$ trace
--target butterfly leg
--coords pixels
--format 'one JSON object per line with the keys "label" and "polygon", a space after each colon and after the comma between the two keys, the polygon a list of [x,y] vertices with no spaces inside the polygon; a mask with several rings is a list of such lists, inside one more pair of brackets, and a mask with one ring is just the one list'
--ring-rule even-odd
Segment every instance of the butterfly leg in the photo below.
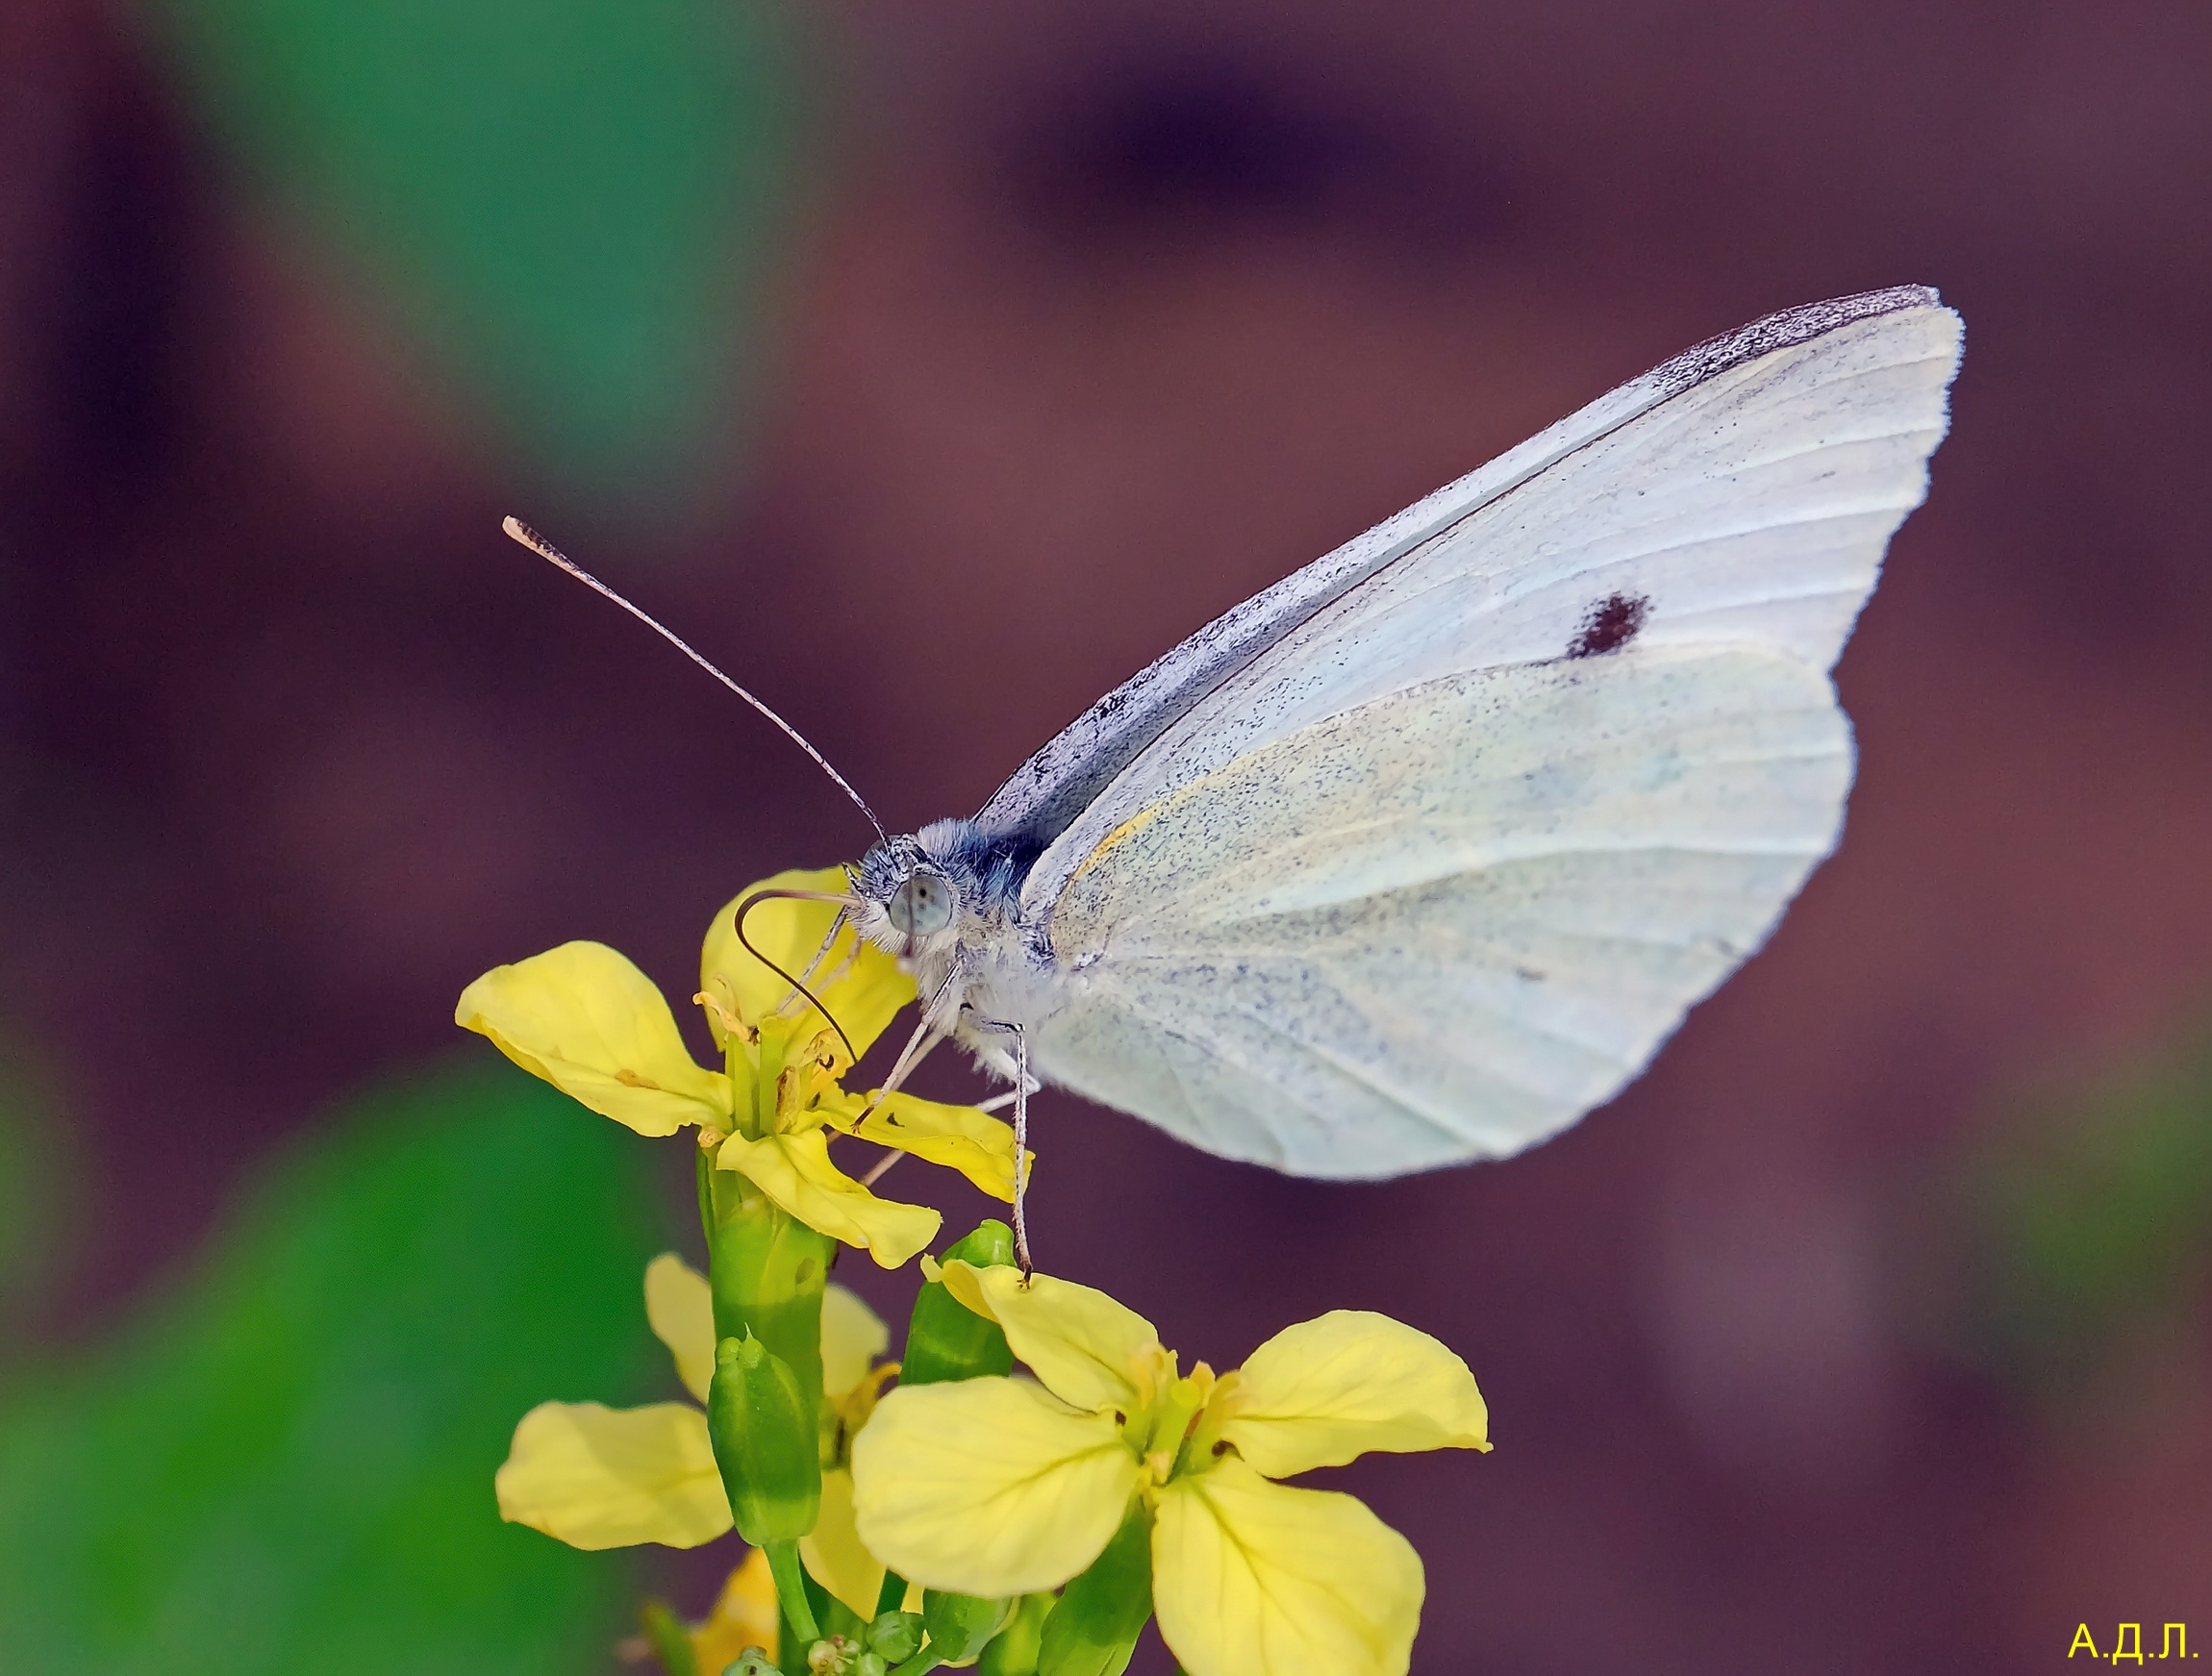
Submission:
{"label": "butterfly leg", "polygon": [[[975,1103],[975,1109],[988,1113],[999,1111],[1015,1103],[1019,1096],[1015,1088],[1011,1088],[1004,1092]],[[1027,1080],[1027,1093],[1039,1092],[1043,1085],[1032,1075]]]}
{"label": "butterfly leg", "polygon": [[[935,1046],[948,1038],[948,1032],[932,1032],[926,1014],[906,1043],[882,1088],[877,1089],[867,1105],[849,1126],[855,1135],[890,1094],[895,1092],[904,1081]],[[861,1186],[872,1188],[905,1153],[892,1150],[861,1179]]]}
{"label": "butterfly leg", "polygon": [[1014,1106],[1015,1179],[1012,1204],[1017,1260],[1026,1281],[1035,1272],[1026,1233],[1025,1199],[1028,1156],[1027,1143],[1027,1098],[1034,1083],[1028,1069],[1025,1027],[1018,1022],[984,1018],[968,1010],[972,1023],[979,1028],[1010,1034],[1014,1040],[1014,1086],[1009,1095],[991,1102],[994,1107],[1010,1097]]}
{"label": "butterfly leg", "polygon": [[882,1098],[899,1089],[907,1078],[932,1049],[949,1037],[950,1029],[937,1022],[940,1006],[961,975],[957,962],[930,996],[914,1030],[870,1105],[862,1114],[863,1119],[871,1114]]}
{"label": "butterfly leg", "polygon": [[949,1033],[934,1028],[925,1016],[916,1027],[864,1116],[871,1113],[882,1098],[897,1090],[929,1052],[948,1038]]}
{"label": "butterfly leg", "polygon": [[1027,1239],[1024,1206],[1029,1153],[1026,1145],[1027,1124],[1027,1099],[1030,1083],[1026,1053],[1026,1032],[1020,1024],[1012,1025],[1015,1036],[1018,1076],[1015,1085],[1015,1177],[1013,1206],[1017,1255],[1025,1282],[1032,1276],[1034,1268]]}
{"label": "butterfly leg", "polygon": [[[886,1079],[851,1127],[855,1133],[878,1108],[884,1098],[894,1092],[933,1048],[950,1037],[950,1030],[936,1027],[934,1020],[940,1004],[961,972],[957,963],[933,993],[917,1025]],[[872,1188],[905,1153],[893,1149],[862,1178],[862,1187]]]}
{"label": "butterfly leg", "polygon": [[[816,954],[799,976],[799,983],[811,984],[828,957],[839,935],[848,923],[849,910],[841,907]],[[852,957],[848,955],[847,960],[840,967],[841,972],[849,964]],[[859,946],[856,937],[855,954]]]}

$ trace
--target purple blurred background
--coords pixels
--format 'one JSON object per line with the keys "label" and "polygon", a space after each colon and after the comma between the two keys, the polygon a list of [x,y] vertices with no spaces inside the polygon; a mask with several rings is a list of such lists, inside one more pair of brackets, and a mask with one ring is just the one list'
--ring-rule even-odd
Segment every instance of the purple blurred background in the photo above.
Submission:
{"label": "purple blurred background", "polygon": [[1386,1463],[1341,1474],[1424,1552],[1431,1592],[1417,1671],[2040,1670],[2060,1661],[2077,1620],[2212,1623],[2212,1361],[2202,1317],[2136,1343],[2055,1407],[1945,1360],[1913,1330],[1946,1278],[1893,1233],[1898,1207],[2023,1089],[2068,1085],[2195,1027],[2212,979],[2212,9],[2182,0],[2100,6],[1348,4],[828,6],[805,19],[835,81],[810,208],[779,267],[768,375],[726,469],[657,513],[521,503],[533,484],[416,349],[331,277],[328,258],[242,187],[129,14],[84,0],[13,0],[0,26],[0,1016],[56,1091],[84,1224],[49,1335],[84,1334],[200,1246],[252,1161],[347,1088],[455,1046],[452,999],[484,967],[576,936],[607,939],[681,988],[708,913],[748,879],[855,855],[867,835],[804,760],[663,646],[502,539],[501,514],[527,515],[785,711],[899,827],[968,811],[1083,705],[1224,607],[1682,346],[1777,307],[1899,281],[1937,285],[1969,326],[1952,436],[1838,675],[1864,754],[1847,838],[1772,941],[1619,1102],[1523,1160],[1372,1188],[1315,1187],[1216,1162],[1061,1096],[1041,1101],[1040,1261],[1122,1295],[1187,1353],[1226,1367],[1275,1327],[1337,1306],[1387,1308],[1462,1349],[1494,1405],[1494,1456]]}

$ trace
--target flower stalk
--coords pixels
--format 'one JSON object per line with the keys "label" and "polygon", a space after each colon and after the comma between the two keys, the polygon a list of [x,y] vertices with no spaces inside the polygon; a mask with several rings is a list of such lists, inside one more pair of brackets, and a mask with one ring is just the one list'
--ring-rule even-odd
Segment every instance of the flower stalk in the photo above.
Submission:
{"label": "flower stalk", "polygon": [[1120,1528],[1093,1563],[1069,1582],[1043,1624],[1035,1661],[1036,1676],[1121,1676],[1132,1657],[1137,1639],[1152,1614],[1150,1511],[1140,1502],[1132,1505]]}
{"label": "flower stalk", "polygon": [[815,1531],[823,1485],[818,1445],[824,1411],[820,1323],[834,1240],[795,1218],[742,1175],[714,1168],[701,1150],[699,1189],[709,1251],[709,1286],[716,1342],[716,1368],[707,1407],[710,1437],[738,1533],[767,1555],[781,1613],[800,1648],[809,1648],[823,1638],[806,1585],[797,1541]]}
{"label": "flower stalk", "polygon": [[836,1241],[790,1214],[741,1174],[715,1169],[702,1151],[699,1172],[716,1341],[752,1336],[792,1371],[807,1413],[818,1412],[822,1401],[821,1310]]}
{"label": "flower stalk", "polygon": [[823,1638],[806,1589],[802,1564],[795,1540],[773,1540],[763,1545],[775,1581],[780,1610],[800,1647],[810,1648]]}

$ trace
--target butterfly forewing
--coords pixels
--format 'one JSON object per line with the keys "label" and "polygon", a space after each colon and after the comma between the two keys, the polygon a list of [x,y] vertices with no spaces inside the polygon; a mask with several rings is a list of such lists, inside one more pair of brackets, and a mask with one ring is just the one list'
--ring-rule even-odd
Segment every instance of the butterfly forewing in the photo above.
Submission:
{"label": "butterfly forewing", "polygon": [[[1229,614],[1084,718],[993,800],[1003,817],[1056,825],[1023,889],[1023,918],[1043,928],[1060,980],[1036,1049],[1044,1075],[1220,1152],[1319,1176],[1377,1176],[1515,1150],[1560,1129],[1632,1077],[1689,1008],[1758,944],[1836,836],[1850,777],[1849,735],[1826,675],[1875,579],[1887,538],[1922,497],[1958,353],[1958,319],[1924,291],[1906,289],[1792,312],[1676,359]],[[1054,752],[1085,737],[1117,769],[1100,782]]]}
{"label": "butterfly forewing", "polygon": [[[1345,593],[1491,503],[1546,475],[1551,468],[1685,392],[1706,386],[1709,401],[1724,376],[1756,361],[1774,372],[1776,353],[1827,338],[1827,366],[1837,365],[1835,334],[1860,320],[1911,314],[1915,321],[1894,320],[1879,339],[1895,346],[1923,333],[1942,366],[1933,370],[1934,412],[1941,426],[1940,392],[1957,360],[1957,320],[1925,287],[1900,287],[1808,305],[1771,315],[1686,351],[1397,513],[1227,612],[1103,698],[1035,754],[995,794],[977,818],[982,826],[1040,847],[1055,837],[1140,753],[1219,684]],[[1852,405],[1851,392],[1836,389],[1835,409]]]}
{"label": "butterfly forewing", "polygon": [[1050,907],[1067,879],[1107,834],[1158,796],[1269,739],[1378,696],[1453,672],[1566,657],[1608,608],[1635,614],[1633,646],[1746,644],[1790,653],[1823,670],[1832,663],[1876,577],[1887,538],[1925,492],[1927,457],[1944,432],[1945,391],[1957,357],[1956,315],[1925,306],[1845,323],[1822,337],[1724,370],[1616,427],[1462,517],[1296,623],[1180,713],[1058,836],[1028,877],[1024,901],[1032,915]]}

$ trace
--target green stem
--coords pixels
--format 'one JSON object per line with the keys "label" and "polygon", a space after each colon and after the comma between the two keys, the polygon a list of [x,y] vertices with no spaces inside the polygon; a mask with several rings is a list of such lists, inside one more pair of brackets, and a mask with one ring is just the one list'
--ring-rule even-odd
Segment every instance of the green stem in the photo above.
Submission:
{"label": "green stem", "polygon": [[709,1232],[709,1271],[716,1338],[754,1337],[790,1368],[797,1381],[805,1413],[817,1413],[821,1403],[820,1322],[822,1298],[835,1241],[787,1213],[739,1173],[716,1169],[708,1185],[713,1217]]}
{"label": "green stem", "polygon": [[[751,1110],[733,1113],[739,1133],[753,1140],[777,1133],[778,1083],[786,1067],[786,1057],[790,1047],[790,1023],[772,1016],[762,1021],[750,1057],[749,1077],[752,1094]],[[739,1079],[738,1058],[747,1057],[733,1037],[730,1044],[732,1086],[744,1086]]]}
{"label": "green stem", "polygon": [[782,1611],[802,1642],[810,1647],[822,1638],[806,1592],[796,1540],[769,1541],[765,1548],[775,1583]]}
{"label": "green stem", "polygon": [[879,1590],[875,1615],[880,1616],[886,1613],[902,1610],[909,1586],[905,1579],[887,1568]]}
{"label": "green stem", "polygon": [[641,1627],[655,1656],[666,1676],[697,1676],[696,1662],[690,1638],[673,1612],[665,1602],[655,1599],[646,1602],[641,1615]]}
{"label": "green stem", "polygon": [[890,1672],[890,1676],[926,1676],[942,1663],[941,1656],[926,1647],[907,1661],[896,1666]]}

